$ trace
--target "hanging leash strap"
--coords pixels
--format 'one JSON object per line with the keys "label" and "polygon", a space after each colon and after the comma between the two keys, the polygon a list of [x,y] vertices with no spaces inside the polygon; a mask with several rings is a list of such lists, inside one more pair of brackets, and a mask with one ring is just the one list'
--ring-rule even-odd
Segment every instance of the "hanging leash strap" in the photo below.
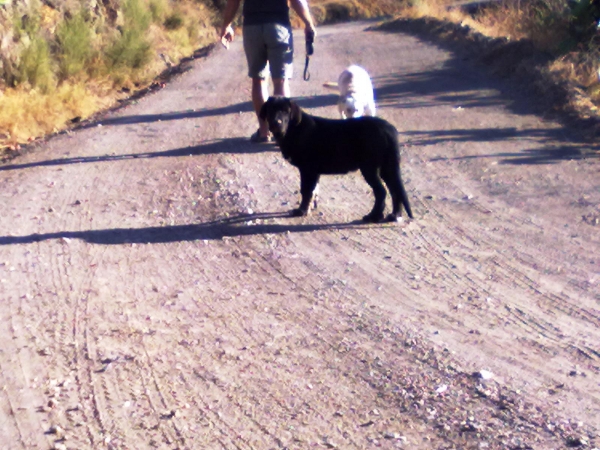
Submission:
{"label": "hanging leash strap", "polygon": [[306,57],[304,71],[303,78],[305,81],[309,81],[310,77],[309,67],[309,63],[310,57],[307,55]]}
{"label": "hanging leash strap", "polygon": [[303,78],[305,81],[309,81],[310,77],[309,66],[310,57],[314,52],[314,33],[306,33],[306,57]]}

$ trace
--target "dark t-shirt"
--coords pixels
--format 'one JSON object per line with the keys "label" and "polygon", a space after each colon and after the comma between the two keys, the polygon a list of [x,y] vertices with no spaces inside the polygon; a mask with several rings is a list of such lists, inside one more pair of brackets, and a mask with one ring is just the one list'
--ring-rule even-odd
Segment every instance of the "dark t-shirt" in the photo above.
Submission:
{"label": "dark t-shirt", "polygon": [[277,23],[286,26],[290,26],[288,0],[245,0],[243,7],[243,23],[246,25],[258,25],[268,23]]}

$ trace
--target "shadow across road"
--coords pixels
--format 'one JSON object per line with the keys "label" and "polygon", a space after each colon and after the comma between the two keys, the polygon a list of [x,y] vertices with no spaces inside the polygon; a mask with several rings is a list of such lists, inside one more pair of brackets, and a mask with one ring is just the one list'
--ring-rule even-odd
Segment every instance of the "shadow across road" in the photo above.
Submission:
{"label": "shadow across road", "polygon": [[447,105],[451,107],[474,108],[482,108],[500,106],[511,104],[514,111],[520,114],[526,114],[530,109],[528,104],[517,99],[507,100],[507,95],[501,91],[502,86],[494,80],[484,79],[476,73],[463,74],[457,60],[451,60],[444,67],[433,70],[410,73],[394,73],[373,78],[376,99],[378,106],[399,109],[433,108],[442,105]]}
{"label": "shadow across road", "polygon": [[140,244],[149,244],[204,240],[220,240],[224,238],[264,234],[301,233],[323,230],[348,229],[366,228],[373,225],[358,221],[346,223],[320,224],[295,224],[265,223],[255,222],[272,219],[292,218],[290,212],[271,212],[269,213],[241,214],[235,216],[197,224],[191,224],[168,226],[161,226],[142,228],[120,228],[79,231],[61,231],[49,233],[33,234],[21,236],[0,236],[0,246],[34,243],[57,239],[78,239],[92,244],[105,245]]}
{"label": "shadow across road", "polygon": [[[505,84],[493,77],[482,77],[480,71],[462,74],[460,70],[462,66],[457,58],[449,60],[444,67],[434,70],[416,73],[398,74],[391,74],[374,79],[378,106],[382,108],[413,110],[417,109],[436,108],[443,104],[457,114],[485,114],[488,108],[504,107],[519,115],[529,115],[541,112],[534,105],[530,96],[520,96],[507,89]],[[587,135],[565,126],[536,128],[498,127],[464,128],[421,130],[404,130],[399,122],[400,140],[420,148],[454,142],[484,143],[518,141],[522,148],[530,144],[533,148],[510,153],[502,152],[465,157],[461,159],[469,159],[483,157],[497,160],[499,164],[553,164],[567,160],[576,160],[600,157],[600,146],[597,142],[591,141]],[[438,158],[431,161],[450,160],[454,158]],[[539,148],[534,147],[534,143],[541,144]]]}
{"label": "shadow across road", "polygon": [[515,140],[526,144],[530,139],[543,144],[540,148],[523,149],[517,152],[500,152],[457,157],[435,157],[430,160],[431,162],[485,158],[494,159],[498,164],[515,165],[525,164],[529,165],[550,164],[571,160],[594,159],[600,158],[600,153],[597,145],[581,143],[565,140],[563,130],[559,128],[549,129],[518,129],[510,127],[502,128],[462,129],[421,131],[405,131],[401,133],[402,138],[414,147],[423,147],[452,142],[499,142]]}
{"label": "shadow across road", "polygon": [[83,125],[79,128],[94,128],[100,124],[103,126],[115,126],[137,124],[171,121],[176,120],[201,118],[231,114],[237,114],[245,112],[253,112],[252,102],[248,101],[217,108],[207,108],[192,110],[169,112],[157,114],[137,115],[115,117],[111,117],[103,119]]}
{"label": "shadow across road", "polygon": [[[8,164],[0,165],[0,172],[26,169],[31,167],[60,166],[74,164],[121,161],[125,160],[206,155],[211,154],[250,154],[268,151],[280,151],[274,143],[270,145],[257,145],[252,143],[246,138],[225,138],[203,142],[198,145],[162,151],[94,156],[68,157],[18,164]],[[186,112],[179,112],[151,115],[117,117],[99,121],[89,127],[96,126],[99,122],[103,125],[123,125],[154,122],[169,120],[179,120],[192,117],[196,118],[214,115],[238,113],[242,111],[252,111],[252,104],[248,102],[227,106],[228,107]],[[330,94],[312,97],[302,97],[295,99],[302,108],[315,108],[337,104],[337,95]]]}
{"label": "shadow across road", "polygon": [[[568,83],[558,83],[547,74],[546,66],[555,58],[550,53],[539,50],[528,40],[507,41],[502,38],[488,38],[480,35],[466,26],[457,26],[433,19],[397,19],[372,27],[367,30],[393,34],[402,33],[410,35],[451,54],[442,70],[403,75],[413,92],[426,92],[443,97],[446,90],[465,93],[462,99],[458,96],[447,99],[458,104],[463,103],[470,107],[502,104],[516,114],[536,114],[559,122],[578,134],[583,134],[589,139],[593,139],[600,131],[600,120],[586,112],[582,114],[572,107],[572,94],[568,88]],[[379,94],[390,103],[403,97],[403,85],[392,81]],[[482,98],[477,95],[476,91],[493,89],[501,92],[501,96]],[[401,82],[401,76],[396,81]]]}
{"label": "shadow across road", "polygon": [[279,151],[278,147],[274,144],[253,144],[246,138],[231,138],[229,139],[219,139],[212,141],[208,141],[198,145],[156,152],[149,152],[95,156],[83,157],[70,157],[19,164],[12,164],[0,165],[0,172],[5,171],[18,170],[42,166],[60,166],[74,164],[105,162],[112,162],[136,159],[146,159],[175,157],[194,156],[214,154],[249,154],[270,151]]}
{"label": "shadow across road", "polygon": [[[254,112],[252,103],[248,101],[222,107],[161,113],[159,114],[138,115],[114,117],[110,117],[81,125],[79,128],[94,128],[100,124],[103,126],[116,126],[138,124],[143,124],[188,119],[194,119],[232,114],[236,114]],[[299,97],[294,99],[301,106],[307,108],[312,108],[329,106],[337,104],[337,95],[330,94],[311,97]]]}

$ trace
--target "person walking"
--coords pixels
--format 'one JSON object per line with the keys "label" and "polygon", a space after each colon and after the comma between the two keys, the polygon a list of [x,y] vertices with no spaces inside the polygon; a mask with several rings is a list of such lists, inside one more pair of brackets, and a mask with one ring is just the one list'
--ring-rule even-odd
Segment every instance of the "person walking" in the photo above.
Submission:
{"label": "person walking", "polygon": [[[304,23],[306,38],[314,38],[317,32],[306,0],[289,0],[289,6],[287,0],[244,0],[242,12],[243,23],[242,32],[244,49],[248,65],[248,75],[252,81],[251,92],[252,102],[259,123],[258,130],[249,138],[254,143],[271,142],[267,123],[259,118],[259,111],[269,96],[268,76],[270,72],[273,84],[273,95],[291,97],[289,82],[293,72],[293,39],[290,18],[290,6]],[[231,25],[238,11],[241,0],[227,0],[223,15],[223,22],[220,33],[221,42],[227,49],[234,38],[234,31]]]}

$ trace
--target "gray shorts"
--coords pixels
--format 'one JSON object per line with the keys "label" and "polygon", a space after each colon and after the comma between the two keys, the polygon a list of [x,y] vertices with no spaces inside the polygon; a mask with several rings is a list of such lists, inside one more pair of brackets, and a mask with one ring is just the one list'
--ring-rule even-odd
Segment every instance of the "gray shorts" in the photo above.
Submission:
{"label": "gray shorts", "polygon": [[291,28],[274,23],[259,25],[248,25],[243,27],[243,40],[244,48],[248,64],[248,76],[252,78],[266,78],[270,72],[272,78],[291,78],[293,73],[293,37]]}

